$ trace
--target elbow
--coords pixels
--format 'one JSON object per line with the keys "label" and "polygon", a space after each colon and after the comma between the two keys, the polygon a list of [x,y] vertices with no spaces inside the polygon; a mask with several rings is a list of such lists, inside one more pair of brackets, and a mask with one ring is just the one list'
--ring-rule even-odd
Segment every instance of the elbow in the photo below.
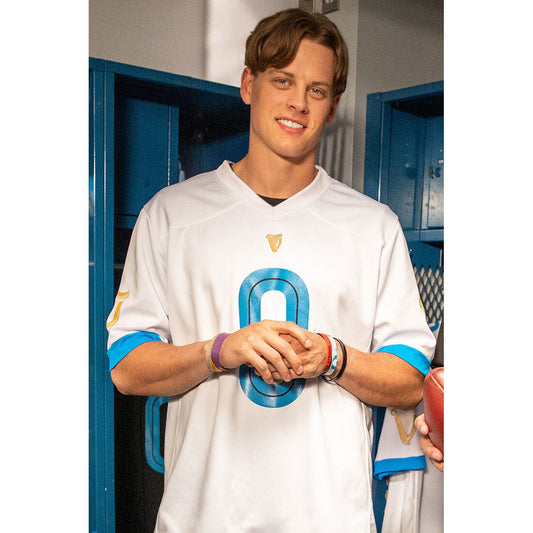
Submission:
{"label": "elbow", "polygon": [[111,368],[110,375],[111,379],[114,385],[119,392],[124,395],[136,395],[137,393],[134,386],[129,378],[127,373],[122,370],[119,364],[112,369]]}
{"label": "elbow", "polygon": [[394,408],[401,410],[414,410],[422,400],[422,394],[413,393],[405,396],[399,401],[395,403]]}

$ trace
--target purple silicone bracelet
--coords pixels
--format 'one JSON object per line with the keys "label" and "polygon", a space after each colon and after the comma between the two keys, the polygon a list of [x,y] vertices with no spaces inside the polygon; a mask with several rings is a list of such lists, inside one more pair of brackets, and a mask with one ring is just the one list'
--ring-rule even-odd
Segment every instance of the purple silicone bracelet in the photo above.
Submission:
{"label": "purple silicone bracelet", "polygon": [[216,337],[212,346],[211,355],[211,359],[214,365],[219,369],[229,370],[222,366],[220,359],[220,352],[222,345],[225,340],[229,335],[229,333],[221,333]]}

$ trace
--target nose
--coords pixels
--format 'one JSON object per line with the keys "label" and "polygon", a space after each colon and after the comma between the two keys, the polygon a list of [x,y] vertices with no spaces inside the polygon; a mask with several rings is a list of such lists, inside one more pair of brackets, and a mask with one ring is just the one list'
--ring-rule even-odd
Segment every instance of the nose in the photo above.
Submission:
{"label": "nose", "polygon": [[309,112],[308,103],[308,97],[307,90],[305,89],[294,88],[289,94],[289,98],[287,103],[289,108],[301,113],[305,114]]}

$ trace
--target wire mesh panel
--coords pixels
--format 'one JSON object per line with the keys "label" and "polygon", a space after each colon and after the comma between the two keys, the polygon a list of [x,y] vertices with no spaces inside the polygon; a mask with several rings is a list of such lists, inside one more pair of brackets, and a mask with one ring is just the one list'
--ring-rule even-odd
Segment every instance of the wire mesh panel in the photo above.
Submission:
{"label": "wire mesh panel", "polygon": [[443,267],[435,266],[419,266],[415,265],[414,268],[415,277],[417,282],[421,300],[425,311],[428,324],[430,324],[441,320],[443,316],[444,306]]}

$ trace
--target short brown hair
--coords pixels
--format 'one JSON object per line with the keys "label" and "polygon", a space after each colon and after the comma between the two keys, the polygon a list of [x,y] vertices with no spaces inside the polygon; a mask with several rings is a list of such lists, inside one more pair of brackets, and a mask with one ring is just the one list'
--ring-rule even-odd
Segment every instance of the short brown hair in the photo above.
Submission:
{"label": "short brown hair", "polygon": [[334,95],[339,95],[345,92],[348,67],[348,53],[346,44],[336,25],[324,15],[316,13],[312,14],[297,8],[282,11],[261,20],[249,36],[246,42],[245,64],[251,71],[253,75],[271,68],[282,68],[290,64],[295,57],[302,39],[307,38],[332,49],[336,60],[333,84]]}

